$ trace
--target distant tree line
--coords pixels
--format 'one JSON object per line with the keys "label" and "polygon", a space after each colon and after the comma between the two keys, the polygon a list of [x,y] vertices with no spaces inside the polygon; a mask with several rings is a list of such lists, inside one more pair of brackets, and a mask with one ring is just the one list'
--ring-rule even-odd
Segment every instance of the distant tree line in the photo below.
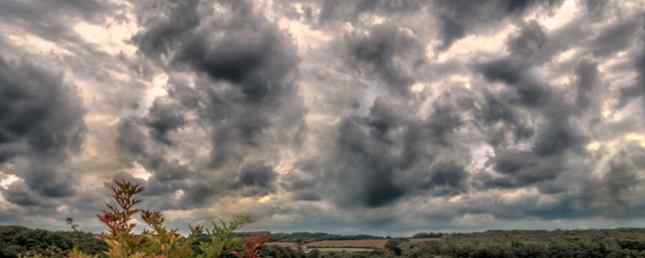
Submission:
{"label": "distant tree line", "polygon": [[383,239],[383,237],[370,235],[361,234],[353,235],[343,235],[323,233],[318,232],[314,233],[308,232],[296,232],[292,233],[271,233],[271,240],[279,242],[302,242],[332,240],[351,240],[374,239]]}
{"label": "distant tree line", "polygon": [[21,256],[24,257],[41,256],[46,257],[66,257],[69,252],[75,247],[84,252],[94,254],[102,252],[107,250],[107,246],[103,241],[97,240],[94,234],[76,231],[70,232],[54,232],[38,229],[31,229],[19,226],[0,226],[0,257],[12,258]]}

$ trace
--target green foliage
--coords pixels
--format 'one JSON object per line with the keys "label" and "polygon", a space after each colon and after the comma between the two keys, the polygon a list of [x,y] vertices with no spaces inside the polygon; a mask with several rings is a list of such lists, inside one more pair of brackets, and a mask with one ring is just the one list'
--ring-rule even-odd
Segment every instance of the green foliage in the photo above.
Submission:
{"label": "green foliage", "polygon": [[[107,228],[107,232],[99,237],[107,244],[108,250],[102,254],[109,258],[181,258],[185,257],[216,258],[231,256],[242,258],[255,258],[259,250],[264,242],[260,241],[252,236],[244,238],[239,237],[234,233],[244,224],[250,222],[249,217],[240,217],[228,222],[222,220],[213,223],[211,228],[206,228],[202,226],[191,227],[191,234],[187,237],[183,236],[173,229],[167,229],[165,225],[165,219],[160,212],[144,210],[135,207],[142,201],[134,197],[143,191],[143,187],[126,181],[117,180],[110,186],[115,204],[107,204],[107,209],[97,216]],[[131,232],[136,225],[132,222],[135,215],[139,215],[149,228],[138,235]],[[93,257],[75,249],[69,257],[82,258]]]}
{"label": "green foliage", "polygon": [[80,232],[53,232],[37,229],[30,229],[18,226],[0,226],[0,257],[6,257],[10,258],[19,257],[33,257],[39,255],[45,257],[65,257],[67,253],[71,251],[74,246],[86,253],[96,253],[104,251],[108,248],[104,242],[97,240],[93,234]]}
{"label": "green foliage", "polygon": [[196,227],[192,229],[192,235],[196,236],[204,234],[206,235],[206,241],[199,242],[198,247],[200,253],[195,257],[202,258],[216,258],[221,257],[233,250],[242,250],[243,241],[239,238],[235,237],[235,231],[242,225],[249,222],[249,217],[241,217],[228,222],[220,220],[212,223],[212,227],[210,229],[201,227]]}
{"label": "green foliage", "polygon": [[304,253],[297,251],[289,249],[289,248],[277,246],[268,246],[264,248],[263,249],[261,253],[262,257],[269,258],[304,258],[306,257]]}

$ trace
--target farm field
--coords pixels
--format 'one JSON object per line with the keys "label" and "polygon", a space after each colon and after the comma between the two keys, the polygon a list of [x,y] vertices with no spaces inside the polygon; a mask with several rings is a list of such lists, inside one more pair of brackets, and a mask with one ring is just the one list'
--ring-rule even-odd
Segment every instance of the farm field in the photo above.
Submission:
{"label": "farm field", "polygon": [[387,240],[383,239],[381,240],[333,240],[319,241],[305,244],[304,246],[308,248],[359,248],[380,249],[384,249],[387,242]]}
{"label": "farm field", "polygon": [[375,250],[371,248],[370,248],[317,248],[315,249],[321,252],[371,252]]}

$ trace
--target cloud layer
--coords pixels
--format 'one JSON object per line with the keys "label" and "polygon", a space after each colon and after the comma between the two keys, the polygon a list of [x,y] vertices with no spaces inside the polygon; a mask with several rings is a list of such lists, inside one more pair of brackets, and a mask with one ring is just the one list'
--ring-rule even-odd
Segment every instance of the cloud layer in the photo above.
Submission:
{"label": "cloud layer", "polygon": [[7,53],[0,54],[0,222],[61,229],[65,217],[76,217],[85,230],[101,230],[92,217],[105,199],[102,185],[115,177],[126,177],[146,185],[144,206],[162,210],[175,226],[244,213],[258,217],[252,228],[286,231],[308,230],[402,234],[426,230],[475,230],[493,228],[540,228],[643,225],[645,187],[645,119],[645,11],[639,1],[415,1],[208,1],[142,1],[110,0],[39,4],[7,1],[0,4],[0,43]]}

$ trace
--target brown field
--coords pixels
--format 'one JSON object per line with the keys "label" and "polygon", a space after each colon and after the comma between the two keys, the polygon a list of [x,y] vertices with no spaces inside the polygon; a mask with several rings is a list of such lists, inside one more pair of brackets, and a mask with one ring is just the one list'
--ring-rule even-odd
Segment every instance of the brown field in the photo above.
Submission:
{"label": "brown field", "polygon": [[297,243],[289,242],[268,242],[264,244],[267,246],[275,246],[287,248],[294,250],[298,250],[298,245]]}
{"label": "brown field", "polygon": [[383,239],[378,239],[374,240],[329,240],[313,242],[303,245],[308,248],[361,248],[380,249],[384,249],[387,242],[387,240]]}
{"label": "brown field", "polygon": [[374,248],[314,248],[317,250],[321,252],[371,252],[375,250]]}

